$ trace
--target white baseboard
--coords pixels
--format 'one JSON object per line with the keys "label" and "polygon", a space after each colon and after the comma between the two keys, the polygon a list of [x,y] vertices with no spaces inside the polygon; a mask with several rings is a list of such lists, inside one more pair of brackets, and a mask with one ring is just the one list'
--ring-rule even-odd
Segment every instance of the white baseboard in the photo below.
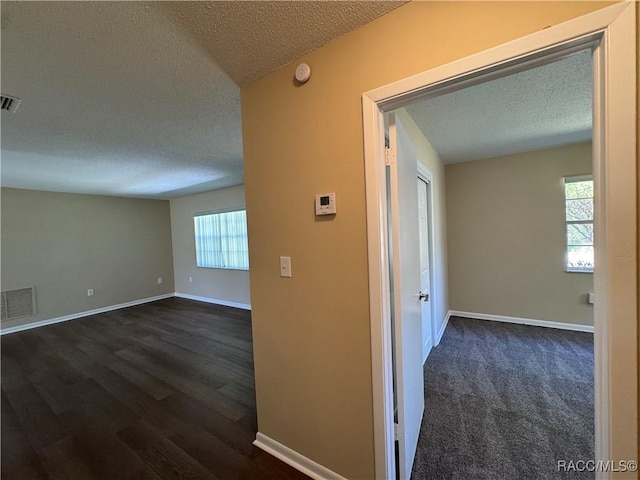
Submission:
{"label": "white baseboard", "polygon": [[0,329],[0,335],[8,334],[31,329],[43,326],[59,323],[84,317],[107,312],[119,309],[138,305],[168,298],[174,297],[174,293],[170,293],[157,296],[140,299],[115,305],[108,306],[88,311],[80,312],[59,317],[37,321],[17,326]]}
{"label": "white baseboard", "polygon": [[316,480],[346,480],[345,478],[282,444],[259,432],[257,432],[256,439],[252,444],[265,451],[286,463],[301,472]]}
{"label": "white baseboard", "polygon": [[439,345],[445,330],[448,324],[449,319],[451,315],[451,311],[448,311],[447,315],[445,317],[444,321],[439,330],[437,333],[435,340],[434,345],[435,346]]}
{"label": "white baseboard", "polygon": [[428,340],[424,342],[423,347],[423,362],[422,360],[423,366],[426,361],[428,357],[428,356],[432,349],[434,345],[431,337]]}
{"label": "white baseboard", "polygon": [[177,297],[192,300],[225,306],[233,307],[246,310],[251,310],[251,305],[249,304],[235,302],[206,297],[199,296],[187,294],[176,292],[174,295]]}
{"label": "white baseboard", "polygon": [[557,322],[517,317],[515,317],[487,314],[450,310],[447,315],[447,321],[450,316],[455,316],[476,319],[528,325],[559,329],[594,333],[594,326]]}

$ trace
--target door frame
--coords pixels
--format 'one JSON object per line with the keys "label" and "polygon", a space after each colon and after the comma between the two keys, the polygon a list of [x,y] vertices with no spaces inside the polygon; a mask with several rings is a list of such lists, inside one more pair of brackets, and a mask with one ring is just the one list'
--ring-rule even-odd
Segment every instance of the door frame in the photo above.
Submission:
{"label": "door frame", "polygon": [[[435,226],[433,214],[433,175],[418,159],[417,172],[417,178],[425,182],[427,186],[427,211],[428,219],[427,226],[428,246],[430,297],[428,303],[431,314],[431,324],[429,327],[431,330],[431,336],[432,348],[438,345],[436,322],[435,321],[437,296],[433,294],[435,286],[435,260],[434,256],[435,246]],[[423,365],[426,360],[423,355]]]}
{"label": "door frame", "polygon": [[[593,277],[596,302],[594,306],[595,396],[595,445],[596,461],[638,459],[638,404],[637,247],[636,84],[635,3],[627,0],[586,15],[520,38],[502,45],[370,91],[363,94],[363,120],[372,360],[374,450],[376,479],[395,478],[391,349],[387,230],[387,196],[385,179],[384,132],[384,113],[433,95],[479,83],[545,63],[585,48],[594,48],[594,95],[593,156],[596,222],[595,229],[597,267]],[[610,478],[610,472],[600,472],[602,478]]]}

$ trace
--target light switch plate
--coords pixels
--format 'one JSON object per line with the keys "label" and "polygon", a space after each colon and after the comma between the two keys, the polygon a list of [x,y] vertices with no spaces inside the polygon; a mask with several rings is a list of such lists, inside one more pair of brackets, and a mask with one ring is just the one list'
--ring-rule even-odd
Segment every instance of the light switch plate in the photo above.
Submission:
{"label": "light switch plate", "polygon": [[292,276],[291,269],[291,258],[282,256],[281,258],[280,256],[280,276],[283,277],[288,277],[288,278]]}

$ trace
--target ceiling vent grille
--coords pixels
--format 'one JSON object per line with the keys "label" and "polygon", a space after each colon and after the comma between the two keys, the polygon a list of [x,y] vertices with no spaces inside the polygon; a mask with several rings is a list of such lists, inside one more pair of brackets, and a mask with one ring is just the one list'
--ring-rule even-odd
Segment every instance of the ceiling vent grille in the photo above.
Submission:
{"label": "ceiling vent grille", "polygon": [[35,315],[36,313],[35,290],[33,286],[25,288],[0,292],[0,318],[2,321]]}
{"label": "ceiling vent grille", "polygon": [[15,113],[22,100],[20,98],[2,94],[0,97],[0,110],[7,111]]}

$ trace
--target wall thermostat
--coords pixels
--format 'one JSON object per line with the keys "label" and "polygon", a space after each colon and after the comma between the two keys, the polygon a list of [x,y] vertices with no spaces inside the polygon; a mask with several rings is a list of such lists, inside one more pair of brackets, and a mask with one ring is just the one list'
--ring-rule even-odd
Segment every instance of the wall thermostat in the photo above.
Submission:
{"label": "wall thermostat", "polygon": [[335,193],[328,193],[326,194],[322,194],[316,195],[316,199],[315,203],[316,209],[316,215],[327,215],[336,214],[336,197]]}

